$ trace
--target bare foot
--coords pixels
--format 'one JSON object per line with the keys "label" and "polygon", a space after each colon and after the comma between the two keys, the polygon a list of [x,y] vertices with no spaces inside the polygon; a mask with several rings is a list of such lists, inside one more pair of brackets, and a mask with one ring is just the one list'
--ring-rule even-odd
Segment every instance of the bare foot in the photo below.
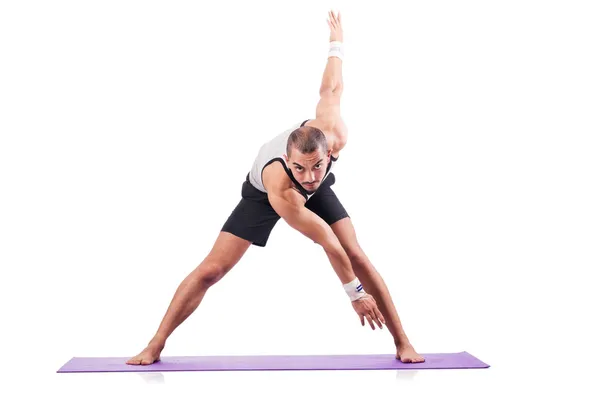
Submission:
{"label": "bare foot", "polygon": [[423,357],[416,352],[411,344],[407,343],[397,347],[396,358],[400,360],[404,363],[421,363],[425,361]]}
{"label": "bare foot", "polygon": [[134,365],[149,365],[155,362],[160,360],[160,354],[164,347],[164,344],[151,342],[141,353],[130,359],[125,364]]}

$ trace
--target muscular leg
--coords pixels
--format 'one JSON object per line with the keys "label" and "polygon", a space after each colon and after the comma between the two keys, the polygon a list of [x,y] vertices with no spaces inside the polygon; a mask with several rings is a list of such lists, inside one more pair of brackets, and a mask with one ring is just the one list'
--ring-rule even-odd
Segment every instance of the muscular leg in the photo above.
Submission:
{"label": "muscular leg", "polygon": [[393,337],[397,349],[396,358],[400,359],[404,362],[424,362],[423,357],[416,353],[404,331],[387,286],[358,243],[353,225],[349,217],[345,217],[331,225],[332,229],[336,235],[351,261],[354,272],[359,279],[365,291],[373,296],[378,306],[386,321],[386,325]]}
{"label": "muscular leg", "polygon": [[160,353],[163,349],[167,339],[171,334],[199,305],[208,289],[223,277],[238,262],[249,247],[251,242],[240,238],[230,233],[221,231],[212,249],[205,259],[183,280],[177,289],[155,335],[144,350],[139,354],[127,361],[127,364],[140,365],[151,364],[159,359]]}

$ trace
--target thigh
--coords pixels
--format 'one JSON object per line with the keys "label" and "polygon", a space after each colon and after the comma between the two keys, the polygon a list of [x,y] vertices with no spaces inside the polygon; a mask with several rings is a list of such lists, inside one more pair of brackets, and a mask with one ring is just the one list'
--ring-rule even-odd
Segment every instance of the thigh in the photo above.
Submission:
{"label": "thigh", "polygon": [[260,191],[250,184],[247,178],[242,187],[242,197],[239,203],[234,209],[222,227],[221,232],[226,232],[232,235],[245,240],[252,244],[261,247],[265,247],[271,232],[280,217],[269,203],[267,194]]}
{"label": "thigh", "polygon": [[318,189],[316,193],[307,200],[305,207],[318,215],[330,225],[332,225],[342,219],[349,217],[348,213],[331,187],[335,182],[335,175],[331,172],[325,180],[322,186]]}
{"label": "thigh", "polygon": [[201,280],[208,285],[212,285],[226,275],[239,261],[252,243],[227,232],[220,231],[218,236],[211,250],[204,260],[196,268],[194,272],[198,273]]}
{"label": "thigh", "polygon": [[212,262],[217,263],[227,268],[233,267],[243,256],[251,244],[251,242],[247,240],[234,235],[228,232],[220,231],[216,240],[212,248],[207,257]]}

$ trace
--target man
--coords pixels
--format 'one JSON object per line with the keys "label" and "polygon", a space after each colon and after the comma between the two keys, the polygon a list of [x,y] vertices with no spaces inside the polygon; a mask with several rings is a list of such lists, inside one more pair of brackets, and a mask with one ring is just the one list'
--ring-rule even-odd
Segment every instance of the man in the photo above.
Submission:
{"label": "man", "polygon": [[334,270],[342,283],[364,327],[366,318],[373,330],[386,324],[393,337],[396,347],[396,358],[408,363],[424,362],[423,357],[416,353],[404,332],[386,285],[359,245],[349,216],[331,188],[336,179],[331,170],[346,142],[347,130],[340,116],[340,100],[343,88],[341,68],[343,56],[341,16],[330,11],[328,22],[330,29],[330,50],[320,89],[320,98],[316,111],[316,117],[294,125],[262,146],[242,188],[242,198],[223,226],[211,251],[198,267],[191,272],[179,286],[155,335],[144,350],[126,362],[133,365],[148,365],[158,360],[168,337],[199,305],[207,290],[224,276],[241,258],[251,244],[264,247],[276,222],[282,218],[292,227],[323,247]]}

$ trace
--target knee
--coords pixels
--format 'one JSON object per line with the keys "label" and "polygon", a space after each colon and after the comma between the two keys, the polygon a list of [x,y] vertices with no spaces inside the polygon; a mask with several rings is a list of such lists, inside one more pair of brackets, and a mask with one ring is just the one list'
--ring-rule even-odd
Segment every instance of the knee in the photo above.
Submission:
{"label": "knee", "polygon": [[232,266],[229,266],[226,264],[213,261],[207,261],[205,260],[198,266],[197,271],[197,279],[200,284],[204,287],[209,287],[215,284],[224,277],[224,276]]}

